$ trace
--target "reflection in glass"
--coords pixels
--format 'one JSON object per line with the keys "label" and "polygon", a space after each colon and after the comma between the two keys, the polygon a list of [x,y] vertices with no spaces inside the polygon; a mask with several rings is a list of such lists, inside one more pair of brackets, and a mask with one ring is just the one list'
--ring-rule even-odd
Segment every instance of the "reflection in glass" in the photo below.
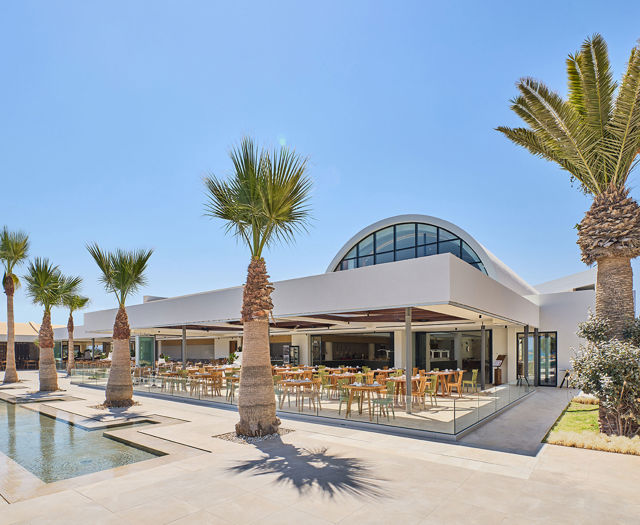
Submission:
{"label": "reflection in glass", "polygon": [[364,239],[360,242],[358,246],[359,256],[368,255],[373,254],[374,248],[373,242],[374,236],[370,235]]}
{"label": "reflection in glass", "polygon": [[392,226],[376,232],[375,237],[375,245],[376,253],[379,253],[394,250],[394,227]]}
{"label": "reflection in glass", "polygon": [[380,254],[376,254],[375,257],[375,264],[380,264],[394,261],[394,252],[393,251]]}
{"label": "reflection in glass", "polygon": [[416,234],[416,225],[412,223],[408,224],[402,224],[396,225],[396,250],[406,249],[415,246]]}
{"label": "reflection in glass", "polygon": [[447,241],[438,243],[438,253],[442,254],[443,253],[450,253],[454,255],[460,259],[460,240],[456,240],[454,241]]}
{"label": "reflection in glass", "polygon": [[417,244],[427,244],[437,242],[437,227],[430,225],[422,224],[418,224],[417,237]]}

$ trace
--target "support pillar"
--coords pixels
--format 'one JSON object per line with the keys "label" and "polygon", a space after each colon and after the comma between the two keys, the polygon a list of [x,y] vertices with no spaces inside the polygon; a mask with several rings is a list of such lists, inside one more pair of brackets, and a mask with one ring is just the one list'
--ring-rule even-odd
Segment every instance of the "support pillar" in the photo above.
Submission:
{"label": "support pillar", "polygon": [[405,357],[406,399],[406,413],[411,415],[412,409],[412,377],[413,359],[412,353],[413,345],[411,328],[412,314],[412,308],[408,306],[405,310]]}
{"label": "support pillar", "polygon": [[95,357],[95,338],[92,338],[92,349],[91,353],[92,361]]}
{"label": "support pillar", "polygon": [[523,377],[528,386],[529,382],[528,373],[529,365],[528,361],[529,337],[529,325],[525,325],[524,329],[523,344]]}
{"label": "support pillar", "polygon": [[184,325],[182,328],[181,353],[182,369],[186,369],[186,349],[187,343],[186,332],[186,328]]}
{"label": "support pillar", "polygon": [[140,338],[139,336],[135,336],[134,342],[135,352],[135,365],[136,367],[140,366],[140,361],[139,363],[140,357]]}
{"label": "support pillar", "polygon": [[481,326],[481,335],[480,358],[480,381],[481,391],[485,391],[486,375],[486,329],[483,323]]}
{"label": "support pillar", "polygon": [[425,336],[426,342],[426,349],[425,364],[425,368],[427,372],[431,370],[431,356],[430,337],[430,333],[427,332]]}
{"label": "support pillar", "polygon": [[534,338],[533,342],[534,350],[534,386],[539,386],[539,333],[538,328],[534,328]]}

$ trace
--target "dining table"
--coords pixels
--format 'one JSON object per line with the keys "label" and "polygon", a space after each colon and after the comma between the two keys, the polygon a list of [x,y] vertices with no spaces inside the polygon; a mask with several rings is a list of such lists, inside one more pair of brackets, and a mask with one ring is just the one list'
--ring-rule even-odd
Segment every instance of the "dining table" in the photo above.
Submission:
{"label": "dining table", "polygon": [[356,393],[360,393],[358,404],[358,412],[361,416],[363,408],[363,400],[366,395],[368,405],[369,419],[372,420],[373,413],[372,415],[371,393],[382,393],[386,388],[386,386],[378,383],[369,384],[357,383],[345,386],[349,392],[349,400],[347,404],[346,414],[345,417],[349,417],[351,413],[351,406]]}
{"label": "dining table", "polygon": [[437,395],[439,387],[441,390],[441,396],[449,396],[449,389],[448,385],[451,378],[455,378],[455,375],[459,372],[464,373],[464,370],[445,370],[441,371],[432,371],[425,373],[430,376],[435,376],[437,381],[436,390]]}

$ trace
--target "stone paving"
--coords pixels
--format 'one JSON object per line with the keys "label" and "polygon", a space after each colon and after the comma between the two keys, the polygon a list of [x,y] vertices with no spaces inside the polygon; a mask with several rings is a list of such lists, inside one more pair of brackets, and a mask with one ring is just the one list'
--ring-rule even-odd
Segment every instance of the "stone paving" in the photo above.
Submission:
{"label": "stone paving", "polygon": [[[77,523],[195,524],[206,523],[318,524],[337,523],[481,523],[639,523],[640,457],[544,445],[535,456],[456,444],[423,440],[337,426],[283,419],[283,426],[295,432],[254,445],[239,444],[212,437],[231,431],[238,416],[234,411],[143,397],[130,413],[143,418],[161,417],[173,422],[128,430],[128,440],[163,440],[180,448],[167,456],[26,491],[10,505],[0,499],[0,524]],[[73,400],[43,401],[43,405],[72,413],[76,417],[111,420],[125,415],[94,408],[104,397],[103,391],[70,385],[66,378],[59,381]],[[23,372],[26,390],[35,388],[36,372]]]}

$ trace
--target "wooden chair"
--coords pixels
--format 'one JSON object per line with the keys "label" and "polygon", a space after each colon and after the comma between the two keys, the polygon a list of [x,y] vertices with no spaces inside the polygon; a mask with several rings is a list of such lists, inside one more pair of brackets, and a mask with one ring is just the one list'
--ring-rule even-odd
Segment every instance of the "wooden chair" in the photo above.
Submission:
{"label": "wooden chair", "polygon": [[458,371],[460,372],[456,372],[456,375],[454,380],[448,383],[447,388],[449,394],[451,394],[453,388],[454,390],[454,387],[461,398],[462,394],[462,383],[463,371]]}
{"label": "wooden chair", "polygon": [[392,381],[387,381],[386,386],[386,392],[378,397],[373,399],[372,403],[374,407],[374,413],[375,411],[375,407],[378,407],[380,416],[385,415],[389,421],[389,408],[390,406],[394,420],[395,418],[394,404],[395,398],[395,383]]}
{"label": "wooden chair", "polygon": [[304,402],[305,398],[309,400],[309,408],[311,409],[313,404],[313,410],[317,409],[316,408],[316,400],[318,404],[318,409],[321,410],[321,386],[322,386],[320,382],[315,381],[307,386],[302,387],[300,390],[300,400],[299,409],[301,412],[304,408]]}
{"label": "wooden chair", "polygon": [[465,387],[472,388],[475,393],[477,390],[477,379],[479,371],[478,369],[473,369],[472,372],[472,378],[469,380],[463,380],[463,387]]}

